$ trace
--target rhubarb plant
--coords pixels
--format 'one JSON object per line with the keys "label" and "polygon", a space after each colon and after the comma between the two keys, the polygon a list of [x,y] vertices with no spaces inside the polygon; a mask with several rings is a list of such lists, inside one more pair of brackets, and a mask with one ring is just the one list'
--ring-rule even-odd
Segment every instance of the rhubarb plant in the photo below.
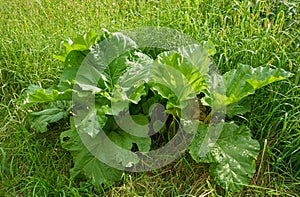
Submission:
{"label": "rhubarb plant", "polygon": [[[239,114],[248,113],[248,109],[241,101],[249,95],[254,94],[256,90],[274,82],[286,79],[293,74],[278,68],[271,68],[263,66],[255,67],[241,64],[234,69],[220,76],[219,81],[223,84],[224,94],[213,94],[209,88],[211,79],[209,72],[212,62],[210,57],[214,52],[211,45],[189,45],[170,50],[164,49],[159,49],[157,54],[151,54],[128,36],[122,33],[111,33],[107,31],[96,32],[92,31],[64,42],[65,52],[61,55],[54,57],[64,62],[64,69],[60,77],[60,82],[46,89],[36,85],[30,85],[24,93],[24,107],[40,104],[44,108],[37,112],[30,111],[28,119],[32,129],[41,132],[49,132],[49,125],[67,118],[70,122],[70,130],[62,131],[60,138],[62,147],[69,151],[73,155],[74,165],[70,172],[72,179],[84,175],[95,185],[103,184],[107,186],[121,179],[123,171],[133,169],[137,166],[141,166],[142,161],[140,156],[157,149],[157,146],[165,144],[171,141],[173,146],[184,143],[181,138],[172,141],[178,129],[187,130],[186,124],[190,122],[197,125],[187,149],[192,157],[196,162],[210,163],[210,173],[221,187],[233,191],[240,191],[244,185],[248,184],[250,178],[254,175],[256,167],[255,163],[260,150],[259,142],[252,138],[252,132],[246,125],[231,121],[227,122],[221,121],[213,124],[212,117],[213,100],[219,99],[226,110],[222,111],[226,121]],[[106,49],[101,43],[114,40],[116,45]],[[214,143],[209,143],[210,137],[216,135]],[[208,128],[214,128],[215,133]],[[108,165],[115,162],[115,166]],[[185,111],[190,113],[187,117]]]}

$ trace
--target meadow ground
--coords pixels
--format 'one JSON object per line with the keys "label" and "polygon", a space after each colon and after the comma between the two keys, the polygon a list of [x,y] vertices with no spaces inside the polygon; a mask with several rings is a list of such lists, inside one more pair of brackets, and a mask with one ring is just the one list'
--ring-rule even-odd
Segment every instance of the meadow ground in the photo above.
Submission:
{"label": "meadow ground", "polygon": [[[226,196],[253,196],[274,195],[297,196],[300,192],[300,70],[299,3],[281,0],[261,1],[231,1],[227,0],[189,1],[174,0],[158,1],[154,0],[148,1],[129,0],[125,1],[93,0],[80,1],[20,0],[10,1],[0,0],[1,19],[0,24],[0,147],[0,196],[137,196]],[[121,182],[103,191],[95,191],[88,182],[69,179],[69,170],[72,165],[72,159],[69,153],[61,148],[58,136],[64,128],[58,126],[54,132],[43,134],[36,133],[29,127],[26,117],[27,112],[20,105],[22,92],[31,84],[41,84],[45,88],[57,81],[63,67],[62,63],[54,59],[53,55],[62,52],[61,41],[92,29],[105,28],[112,32],[142,26],[163,26],[176,29],[189,35],[198,41],[211,40],[218,52],[212,58],[222,73],[236,67],[238,62],[254,66],[270,66],[283,68],[295,74],[290,80],[274,83],[258,91],[250,100],[252,108],[251,112],[242,117],[238,117],[237,121],[245,123],[252,129],[254,136],[261,143],[261,153],[257,163],[257,171],[250,183],[241,193],[232,193],[224,191],[218,187],[208,173],[208,165],[196,164],[189,156],[185,156],[165,168],[156,171],[144,173],[125,173]]]}

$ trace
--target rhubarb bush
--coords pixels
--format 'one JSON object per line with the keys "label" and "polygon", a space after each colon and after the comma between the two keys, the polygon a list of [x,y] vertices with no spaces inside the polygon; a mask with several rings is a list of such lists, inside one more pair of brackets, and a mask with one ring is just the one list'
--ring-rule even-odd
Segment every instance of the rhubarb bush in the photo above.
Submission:
{"label": "rhubarb bush", "polygon": [[[107,31],[96,32],[92,31],[64,42],[65,52],[61,55],[54,57],[64,62],[64,69],[60,77],[59,83],[45,89],[36,85],[30,85],[24,94],[24,106],[29,107],[38,104],[42,106],[43,110],[35,112],[30,111],[28,119],[32,129],[42,133],[49,132],[49,125],[57,122],[62,119],[70,120],[70,130],[62,131],[60,138],[62,147],[69,151],[73,155],[74,165],[70,172],[72,178],[76,178],[82,175],[91,180],[94,185],[102,184],[108,186],[120,179],[124,170],[141,171],[159,168],[161,160],[152,160],[159,155],[169,163],[186,150],[196,162],[210,163],[210,173],[221,187],[233,191],[240,191],[243,185],[248,184],[250,178],[254,175],[256,168],[255,164],[260,148],[259,142],[252,138],[252,132],[246,125],[231,121],[234,116],[243,114],[249,111],[242,101],[246,97],[255,93],[255,90],[274,82],[286,79],[293,74],[280,69],[276,69],[262,66],[256,67],[240,64],[237,68],[217,77],[217,81],[211,74],[210,70],[213,65],[210,57],[214,52],[212,45],[208,44],[201,45],[194,44],[182,46],[172,50],[158,48],[151,49],[141,46],[132,38],[123,33],[111,33]],[[158,152],[159,146],[166,146],[165,150]],[[212,84],[216,84],[216,88],[211,88]],[[111,42],[115,45],[105,45]]]}

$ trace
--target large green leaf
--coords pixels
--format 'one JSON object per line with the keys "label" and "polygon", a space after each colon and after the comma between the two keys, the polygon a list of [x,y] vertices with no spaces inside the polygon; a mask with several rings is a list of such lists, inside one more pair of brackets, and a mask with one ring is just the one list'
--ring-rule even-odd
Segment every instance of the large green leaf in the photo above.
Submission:
{"label": "large green leaf", "polygon": [[91,110],[80,110],[76,111],[77,114],[75,118],[77,125],[76,125],[80,132],[83,133],[87,134],[92,137],[96,137],[96,136],[104,126],[106,123],[107,119],[106,114],[107,110],[107,106],[105,105],[101,105],[103,106],[94,106],[96,107],[89,109]]}
{"label": "large green leaf", "polygon": [[108,136],[114,143],[123,148],[130,151],[133,147],[133,144],[136,144],[140,152],[148,152],[150,149],[151,144],[151,140],[150,137],[139,137],[128,134],[128,133],[121,130],[117,130],[117,131],[110,132]]}
{"label": "large green leaf", "polygon": [[[130,115],[128,112],[127,114],[116,116],[115,119],[116,120],[119,127],[123,130],[129,134],[134,135],[132,136],[148,137],[149,129],[149,125],[148,127],[149,122],[148,120],[148,116],[142,114],[134,115]],[[126,136],[129,137],[131,136]]]}
{"label": "large green leaf", "polygon": [[[145,115],[140,114],[138,115],[128,116],[128,115],[121,117],[117,117],[109,116],[107,123],[103,128],[108,138],[102,142],[102,152],[105,147],[111,155],[109,156],[111,160],[121,164],[121,167],[132,167],[132,165],[137,164],[139,160],[135,152],[137,151],[142,152],[149,152],[151,144],[151,139],[148,135],[149,130],[147,125],[149,121]],[[132,148],[137,148],[139,149],[132,150]],[[134,147],[135,144],[138,147]],[[101,138],[103,141],[104,137]],[[145,128],[142,126],[145,125]]]}
{"label": "large green leaf", "polygon": [[121,33],[113,33],[109,38],[104,40],[93,47],[91,51],[83,62],[82,65],[78,71],[76,80],[80,83],[97,86],[108,89],[108,91],[112,91],[114,85],[118,79],[126,70],[128,66],[126,62],[130,57],[132,50],[136,48],[136,43],[126,36]]}
{"label": "large green leaf", "polygon": [[[137,145],[138,150],[133,150],[135,151],[144,152],[148,152],[150,149],[151,144],[151,140],[150,137],[139,137],[131,135],[126,132],[125,132],[120,129],[117,129],[119,130],[109,132],[107,136],[108,136],[111,141],[112,139],[112,141],[116,147],[112,146],[108,146],[105,148],[109,148],[112,153],[114,152],[113,156],[115,156],[111,159],[115,159],[115,161],[125,168],[123,169],[132,167],[138,163],[139,159],[137,155],[132,151],[132,148],[135,148],[134,145]],[[118,151],[121,150],[123,151]]]}
{"label": "large green leaf", "polygon": [[116,84],[113,90],[112,95],[110,99],[112,102],[112,107],[110,110],[110,114],[118,115],[122,111],[128,108],[129,102],[136,104],[140,101],[141,97],[146,94],[145,88],[144,84],[150,80],[150,71],[153,60],[146,55],[138,52],[135,52],[132,59],[125,62],[125,66],[128,67],[127,71],[122,74]]}
{"label": "large green leaf", "polygon": [[242,115],[248,112],[250,112],[251,108],[251,102],[249,102],[249,99],[251,98],[245,98],[240,101],[235,103],[230,104],[227,106],[226,107],[226,115],[230,118],[234,117],[236,115]]}
{"label": "large green leaf", "polygon": [[255,159],[257,159],[260,147],[258,141],[251,139],[252,134],[248,127],[244,126],[239,126],[233,123],[225,123],[222,130],[220,135],[215,144],[209,151],[205,156],[200,157],[200,148],[206,135],[208,131],[208,125],[200,125],[198,131],[191,144],[190,149],[190,153],[194,160],[198,162],[203,162],[212,163],[210,167],[210,172],[214,177],[217,183],[226,189],[230,189],[232,191],[237,191],[241,190],[243,185],[248,184],[250,178],[254,175],[256,168],[255,163]]}
{"label": "large green leaf", "polygon": [[250,66],[241,64],[238,68],[230,71],[224,74],[223,77],[225,81],[226,89],[226,93],[227,99],[226,104],[228,105],[239,101],[250,94],[254,94],[255,90],[273,82],[283,80],[293,75],[292,74],[282,69],[272,69],[268,67],[261,67],[253,68]]}
{"label": "large green leaf", "polygon": [[152,66],[153,60],[148,56],[142,53],[138,52],[134,52],[133,57],[131,60],[126,62],[126,64],[129,68],[126,73],[120,77],[118,84],[122,88],[126,91],[132,87],[137,87],[143,84],[148,82],[151,78],[150,70]]}
{"label": "large green leaf", "polygon": [[62,91],[68,89],[73,88],[74,82],[75,79],[79,68],[86,56],[89,51],[89,50],[86,52],[76,50],[72,50],[67,56],[65,60],[65,64],[63,72],[61,76],[60,77],[60,81],[58,85],[58,90]]}
{"label": "large green leaf", "polygon": [[[206,92],[208,75],[207,74],[210,68],[211,64],[210,60],[209,55],[206,50],[202,47],[198,45],[190,45],[178,49],[178,51],[170,51],[164,52],[159,54],[157,58],[154,62],[151,71],[153,82],[152,89],[156,91],[160,95],[164,98],[168,100],[166,107],[168,113],[173,113],[180,114],[178,110],[186,107],[186,103],[188,100],[195,99],[196,95],[202,92]],[[176,109],[174,113],[174,109]]]}
{"label": "large green leaf", "polygon": [[162,64],[174,68],[181,73],[193,88],[196,93],[199,93],[206,89],[206,75],[209,70],[211,63],[209,56],[206,50],[202,47],[198,45],[191,45],[181,48],[179,48],[177,52],[173,51],[169,51],[159,54],[155,63]]}
{"label": "large green leaf", "polygon": [[[152,63],[152,59],[146,55],[142,53],[134,51],[135,52],[127,52],[118,57],[112,61],[109,65],[104,71],[103,73],[105,77],[102,77],[104,84],[105,82],[105,87],[107,87],[109,91],[112,91],[115,85],[117,84],[122,87],[124,88],[133,87],[137,87],[138,85],[136,84],[141,84],[141,82],[145,83],[145,82],[149,76],[143,74],[147,73],[147,66]],[[100,87],[104,88],[100,82]],[[134,76],[135,77],[134,81],[132,81]],[[127,83],[131,83],[130,85]],[[142,70],[141,68],[142,65]]]}
{"label": "large green leaf", "polygon": [[[118,116],[114,118],[112,116],[106,117],[106,105],[101,105],[89,110],[84,110],[81,114],[79,109],[77,114],[79,115],[75,116],[76,127],[81,136],[85,136],[86,142],[89,147],[89,150],[92,150],[97,153],[102,157],[109,158],[106,162],[113,162],[122,165],[119,167],[131,167],[138,162],[138,158],[136,154],[130,151],[135,143],[141,152],[146,152],[150,150],[151,140],[148,134],[149,129],[147,125],[148,121],[147,117],[140,115],[135,115],[133,121],[130,116]],[[116,121],[119,124],[111,124]]]}
{"label": "large green leaf", "polygon": [[[108,124],[103,128],[107,131],[98,132],[97,136],[93,137],[81,132],[81,128],[75,127],[73,119],[71,119],[71,129],[62,133],[61,136],[62,146],[71,152],[75,163],[74,167],[71,171],[71,177],[73,178],[77,177],[81,173],[83,173],[98,184],[103,183],[107,184],[117,180],[119,180],[120,171],[108,166],[108,164],[115,166],[119,169],[123,169],[131,167],[139,162],[137,154],[131,151],[135,143],[136,144],[140,152],[146,152],[150,150],[151,141],[150,137],[139,137],[133,136],[123,131],[119,128],[114,126],[113,121],[114,123],[113,117],[110,117]],[[115,128],[117,129],[114,131],[109,129]],[[101,161],[97,159],[101,157]]]}
{"label": "large green leaf", "polygon": [[110,35],[110,33],[106,30],[104,30],[98,33],[92,30],[91,30],[85,34],[81,35],[79,35],[75,38],[73,40],[69,38],[67,41],[63,41],[62,44],[65,48],[65,52],[63,54],[59,55],[54,55],[55,58],[65,62],[68,55],[73,51],[78,51],[82,52],[89,51],[91,47],[97,43],[98,42],[108,38]]}
{"label": "large green leaf", "polygon": [[70,102],[62,101],[58,101],[56,102],[50,103],[50,104],[46,106],[44,110],[37,112],[31,112],[29,116],[29,122],[32,128],[40,132],[45,132],[48,130],[47,127],[49,123],[53,123],[58,121],[70,115],[71,106]]}
{"label": "large green leaf", "polygon": [[51,102],[59,100],[71,100],[72,98],[72,89],[68,89],[64,91],[61,92],[55,89],[50,88],[48,89],[44,89],[39,86],[35,85],[30,85],[23,95],[24,99],[23,106],[27,107],[33,104],[48,102]]}
{"label": "large green leaf", "polygon": [[70,130],[68,130],[62,133],[60,138],[61,138],[62,147],[69,151],[72,154],[74,162],[74,167],[70,170],[71,178],[75,179],[78,175],[83,174],[93,182],[93,184],[98,185],[102,184],[109,185],[121,179],[122,171],[118,170],[107,165],[96,158],[83,144],[81,139],[76,130],[73,120],[71,118],[71,126]]}
{"label": "large green leaf", "polygon": [[[119,79],[129,67],[127,63],[132,56],[131,51],[137,46],[131,39],[120,33],[115,33],[109,38],[105,40],[94,46],[91,50],[90,54],[85,58],[77,72],[75,85],[74,87],[75,91],[79,97],[73,95],[73,101],[78,105],[86,105],[89,98],[93,103],[93,99],[95,93],[100,93],[105,97],[113,102],[115,97],[118,105],[123,104],[121,99],[121,103],[117,98],[123,98],[117,95],[114,97],[112,97],[112,91],[116,89],[115,86]],[[89,134],[96,135],[98,131],[95,131],[88,129]],[[83,97],[87,97],[86,101]],[[112,110],[110,110],[111,114],[113,113]],[[126,106],[126,103],[122,106]]]}
{"label": "large green leaf", "polygon": [[168,99],[167,109],[169,108],[168,106],[170,106],[170,108],[176,107],[177,108],[182,108],[181,104],[185,101],[194,98],[196,94],[193,88],[190,84],[190,83],[184,75],[179,71],[170,66],[165,65],[161,64],[155,64],[151,72],[153,77],[153,81],[154,81],[152,89],[158,92],[163,98]]}

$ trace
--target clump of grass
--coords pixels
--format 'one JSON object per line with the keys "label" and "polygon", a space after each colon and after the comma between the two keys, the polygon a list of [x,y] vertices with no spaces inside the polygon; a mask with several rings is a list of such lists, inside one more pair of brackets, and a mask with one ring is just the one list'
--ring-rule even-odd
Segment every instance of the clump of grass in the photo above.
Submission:
{"label": "clump of grass", "polygon": [[[257,130],[256,134],[260,141],[264,143],[265,152],[264,157],[262,157],[261,165],[262,165],[260,173],[255,178],[258,184],[265,185],[270,188],[276,188],[276,191],[287,192],[287,190],[291,190],[293,194],[299,194],[299,189],[298,184],[300,180],[300,167],[299,163],[300,153],[299,143],[300,129],[300,115],[299,111],[300,101],[300,87],[295,85],[293,82],[282,82],[275,85],[271,85],[267,90],[260,92],[255,98],[256,102],[261,104],[253,109],[252,117],[249,119],[249,123]],[[264,100],[269,101],[264,103]]]}
{"label": "clump of grass", "polygon": [[117,186],[106,192],[105,195],[110,196],[136,195],[143,196],[178,196],[182,195],[193,196],[199,196],[203,195],[212,194],[217,195],[217,190],[215,185],[211,185],[210,183],[212,180],[208,172],[208,165],[202,165],[196,164],[191,157],[188,154],[180,159],[159,170],[151,172],[147,172],[142,174],[131,173],[124,175],[124,183]]}

